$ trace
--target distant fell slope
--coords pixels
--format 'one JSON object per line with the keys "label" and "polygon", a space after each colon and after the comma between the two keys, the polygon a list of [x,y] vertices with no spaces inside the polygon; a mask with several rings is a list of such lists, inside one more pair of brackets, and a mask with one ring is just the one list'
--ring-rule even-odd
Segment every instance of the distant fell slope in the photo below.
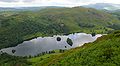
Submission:
{"label": "distant fell slope", "polygon": [[112,11],[120,9],[120,4],[116,4],[106,3],[98,3],[94,4],[85,5],[82,7],[93,8],[103,10],[103,9],[107,10]]}
{"label": "distant fell slope", "polygon": [[1,25],[0,26],[0,49],[3,48],[13,46],[15,46],[21,43],[26,40],[26,41],[40,36],[50,36],[58,34],[60,35],[62,34],[66,34],[78,32],[93,33],[106,33],[112,30],[120,29],[120,21],[115,17],[108,13],[97,10],[91,8],[75,7],[73,8],[49,8],[43,9],[39,11],[22,11],[18,12],[14,11],[10,12],[10,11],[5,12],[1,12],[0,21]]}
{"label": "distant fell slope", "polygon": [[0,11],[37,11],[47,8],[60,8],[62,7],[52,6],[42,6],[38,7],[0,7]]}

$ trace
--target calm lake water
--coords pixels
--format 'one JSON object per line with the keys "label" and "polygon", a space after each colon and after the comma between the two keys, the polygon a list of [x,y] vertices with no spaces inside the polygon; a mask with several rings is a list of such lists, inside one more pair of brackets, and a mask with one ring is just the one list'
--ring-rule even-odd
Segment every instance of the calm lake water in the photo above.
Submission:
{"label": "calm lake water", "polygon": [[[93,38],[91,34],[81,33],[74,33],[76,34],[71,34],[66,36],[64,35],[65,36],[56,35],[52,37],[43,37],[45,38],[40,37],[33,39],[29,41],[24,41],[24,42],[20,44],[15,47],[5,48],[0,50],[1,51],[5,52],[11,55],[20,56],[30,56],[28,55],[34,56],[38,54],[43,52],[55,50],[60,49],[67,49],[74,48],[80,46],[81,46],[86,43],[93,42],[97,39],[97,38],[103,36],[100,34],[98,34],[95,36]],[[73,44],[71,47],[67,42],[66,42],[68,37],[69,38],[72,40]],[[57,37],[60,37],[61,39],[61,41],[57,41]],[[12,53],[12,50],[16,50],[16,52],[14,53]]]}

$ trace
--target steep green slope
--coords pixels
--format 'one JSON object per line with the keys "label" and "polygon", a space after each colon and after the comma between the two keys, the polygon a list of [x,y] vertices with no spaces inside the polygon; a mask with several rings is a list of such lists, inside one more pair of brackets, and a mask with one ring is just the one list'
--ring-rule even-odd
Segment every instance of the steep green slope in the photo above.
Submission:
{"label": "steep green slope", "polygon": [[[38,57],[34,58],[31,58],[31,62],[32,61],[34,60],[34,61],[33,65],[36,66],[119,66],[120,64],[120,43],[119,45],[120,41],[120,31],[116,32],[113,34],[109,34],[111,35],[104,36],[100,38],[96,41],[92,43],[86,44],[84,46],[76,48],[69,50],[66,52],[60,55],[53,56],[43,59],[42,62],[40,61]],[[46,63],[42,64],[44,63],[43,62],[48,62]],[[36,62],[35,60],[36,58],[37,60]]]}
{"label": "steep green slope", "polygon": [[16,57],[5,54],[0,55],[1,59],[0,57],[0,66],[119,66],[120,64],[120,43],[119,45],[120,41],[120,31],[117,31],[112,34],[104,36],[100,38],[96,41],[95,42],[86,44],[81,47],[79,47],[72,49],[69,50],[64,53],[58,54],[49,54],[38,57],[27,58],[21,57]]}
{"label": "steep green slope", "polygon": [[[118,10],[110,12],[108,12],[120,20],[120,11]],[[114,24],[111,26],[113,29],[119,30],[120,29],[119,25],[120,27],[120,25]]]}
{"label": "steep green slope", "polygon": [[83,32],[90,33],[94,32],[99,33],[106,33],[110,30],[113,30],[113,27],[111,27],[115,24],[120,25],[120,23],[118,19],[107,13],[93,9],[91,9],[80,7],[77,7],[73,8],[50,8],[44,9],[40,11],[33,12],[29,11],[21,12],[2,12],[0,18],[0,49],[5,47],[14,46],[24,41],[25,40],[27,40],[38,37],[39,36],[49,36],[57,34],[66,34],[76,32]]}
{"label": "steep green slope", "polygon": [[118,10],[111,12],[109,12],[118,18],[120,21],[120,10],[116,11]]}
{"label": "steep green slope", "polygon": [[[102,66],[100,65],[105,66],[119,66],[120,64],[120,59],[119,61],[120,57],[120,48],[119,50],[120,46],[119,44],[120,40],[120,35],[119,37],[120,33],[119,35],[110,36],[109,38],[109,36],[105,37],[101,37],[103,38],[98,40],[100,41],[93,42],[95,43],[87,44],[81,48],[77,48],[77,51],[76,48],[74,52],[74,48],[72,53],[68,52],[67,51],[67,55],[66,53],[64,57],[64,54],[56,63],[52,63],[55,64],[57,66],[64,65],[68,66],[79,65],[84,66],[82,65],[95,66],[93,65]],[[115,36],[117,37],[114,37]]]}

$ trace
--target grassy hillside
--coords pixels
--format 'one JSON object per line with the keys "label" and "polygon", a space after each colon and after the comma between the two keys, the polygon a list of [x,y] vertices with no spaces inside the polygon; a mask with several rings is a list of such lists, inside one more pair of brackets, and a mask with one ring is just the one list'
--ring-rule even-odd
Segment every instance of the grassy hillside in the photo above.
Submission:
{"label": "grassy hillside", "polygon": [[9,55],[5,53],[3,54],[1,54],[0,57],[0,66],[27,66],[31,64],[31,63],[27,61],[24,57],[18,57]]}
{"label": "grassy hillside", "polygon": [[[92,43],[86,44],[84,46],[76,48],[69,50],[66,52],[62,54],[54,55],[49,55],[49,56],[47,55],[39,57],[29,59],[29,61],[33,62],[32,63],[32,66],[119,66],[120,64],[120,43],[119,45],[120,41],[120,31],[118,31],[113,34],[109,34],[111,35],[104,36],[100,38],[96,41]],[[42,61],[41,59],[42,57]],[[45,62],[47,63],[44,63]]]}
{"label": "grassy hillside", "polygon": [[118,18],[120,21],[120,10],[116,11],[118,10],[111,12],[111,14],[112,14]]}
{"label": "grassy hillside", "polygon": [[78,47],[73,49],[67,50],[67,51],[63,53],[47,54],[40,56],[27,58],[23,57],[18,57],[12,56],[5,54],[0,55],[1,59],[0,57],[0,66],[119,66],[120,64],[120,43],[119,45],[120,41],[120,31],[117,31],[112,34],[107,35],[97,39],[97,41],[94,41],[96,42],[86,44],[81,47]]}
{"label": "grassy hillside", "polygon": [[91,9],[80,7],[77,7],[73,8],[50,8],[44,9],[40,11],[33,12],[31,11],[15,12],[11,11],[13,12],[6,11],[8,12],[1,12],[0,15],[0,49],[3,48],[7,47],[14,46],[24,41],[25,40],[27,40],[38,37],[39,36],[51,36],[57,34],[67,34],[77,32],[83,32],[90,33],[94,32],[99,33],[106,33],[110,30],[114,30],[113,26],[116,25],[120,26],[120,23],[118,19],[107,13],[93,9]]}

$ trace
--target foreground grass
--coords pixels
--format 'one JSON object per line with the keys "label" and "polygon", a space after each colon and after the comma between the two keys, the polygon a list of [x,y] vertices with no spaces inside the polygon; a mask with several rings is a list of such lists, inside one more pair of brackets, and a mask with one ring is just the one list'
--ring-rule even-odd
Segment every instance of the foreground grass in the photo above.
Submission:
{"label": "foreground grass", "polygon": [[96,39],[98,40],[92,43],[88,43],[83,45],[83,46],[75,48],[68,50],[67,50],[63,53],[59,53],[57,49],[55,52],[57,53],[51,54],[47,54],[40,56],[29,58],[20,57],[16,57],[5,54],[0,55],[0,66],[120,66],[120,31],[117,31],[112,34],[103,36],[103,37]]}
{"label": "foreground grass", "polygon": [[[86,44],[81,47],[76,47],[78,48],[71,49],[62,54],[55,54],[47,55],[39,57],[29,59],[29,61],[32,61],[33,65],[31,66],[120,66],[120,32],[116,32],[115,34],[111,34],[111,35],[104,36],[100,38],[96,41],[95,42]],[[41,59],[42,57],[42,61]]]}
{"label": "foreground grass", "polygon": [[28,59],[28,61],[32,63],[31,66],[48,66],[48,64],[50,61],[55,59],[56,57],[61,55],[63,53],[57,53],[53,54],[48,54],[38,57]]}
{"label": "foreground grass", "polygon": [[[102,39],[98,39],[100,40],[93,43],[87,44],[84,45],[84,46],[74,49],[71,50],[62,55],[58,58],[55,58],[57,59],[50,62],[52,63],[48,65],[53,66],[119,66],[120,64],[120,46],[119,42],[120,44],[120,39],[119,35],[115,36],[117,35],[111,35],[113,36],[109,35],[111,36],[102,37]],[[71,52],[72,51],[74,52]]]}

